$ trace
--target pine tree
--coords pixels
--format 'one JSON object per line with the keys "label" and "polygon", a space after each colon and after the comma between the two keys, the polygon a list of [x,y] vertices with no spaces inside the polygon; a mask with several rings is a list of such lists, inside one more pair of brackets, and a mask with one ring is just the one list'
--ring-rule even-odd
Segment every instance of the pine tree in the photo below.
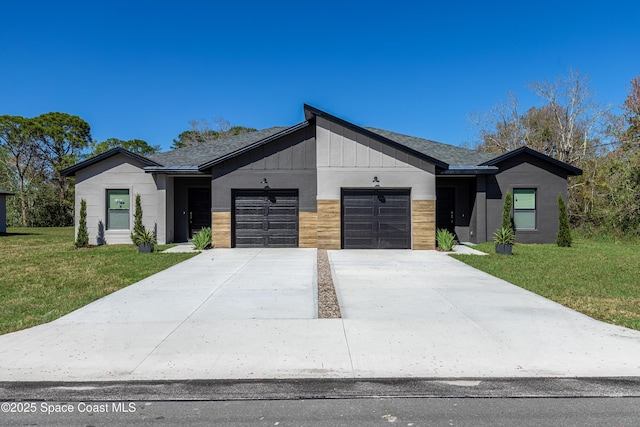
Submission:
{"label": "pine tree", "polygon": [[131,235],[131,239],[135,245],[137,244],[138,238],[145,232],[145,228],[142,222],[143,212],[141,205],[141,198],[139,194],[136,194],[135,207],[134,220],[134,224],[133,231]]}
{"label": "pine tree", "polygon": [[504,202],[502,218],[502,225],[501,227],[505,229],[509,229],[513,231],[513,227],[511,218],[511,214],[513,203],[512,193],[508,191],[505,195]]}
{"label": "pine tree", "polygon": [[76,247],[84,247],[88,246],[89,240],[87,225],[87,207],[85,199],[81,199],[80,215],[79,222],[78,231],[75,244]]}
{"label": "pine tree", "polygon": [[561,195],[558,196],[559,227],[556,243],[560,247],[570,247],[572,243],[572,239],[570,229],[570,225],[565,202]]}

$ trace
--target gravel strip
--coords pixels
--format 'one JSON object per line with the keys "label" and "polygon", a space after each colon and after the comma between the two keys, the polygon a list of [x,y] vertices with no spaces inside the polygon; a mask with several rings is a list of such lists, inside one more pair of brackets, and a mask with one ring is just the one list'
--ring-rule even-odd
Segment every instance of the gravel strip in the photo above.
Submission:
{"label": "gravel strip", "polygon": [[318,318],[341,318],[341,313],[332,277],[330,265],[328,258],[327,251],[323,249],[317,249],[317,266],[318,272],[317,276],[318,288]]}

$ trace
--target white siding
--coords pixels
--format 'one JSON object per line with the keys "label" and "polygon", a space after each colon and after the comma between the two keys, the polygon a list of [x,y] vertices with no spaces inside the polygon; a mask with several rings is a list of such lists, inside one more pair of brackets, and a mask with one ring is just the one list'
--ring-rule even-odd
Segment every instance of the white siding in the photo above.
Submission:
{"label": "white siding", "polygon": [[[76,172],[75,223],[77,232],[81,199],[85,199],[87,203],[87,226],[89,233],[90,244],[98,244],[99,226],[106,227],[106,190],[111,189],[128,189],[130,198],[130,227],[133,227],[133,217],[135,209],[135,195],[140,193],[143,212],[143,223],[147,228],[152,229],[156,227],[159,243],[166,243],[166,203],[165,178],[161,177],[160,192],[152,174],[145,173],[142,164],[124,155],[118,154],[107,159]],[[111,244],[131,244],[130,234],[132,230],[108,230],[104,229],[104,243]]]}
{"label": "white siding", "polygon": [[410,188],[412,200],[435,200],[435,166],[416,158],[412,158],[406,153],[361,134],[329,121],[321,117],[316,117],[316,140],[318,168],[317,194],[318,200],[339,200],[341,188],[374,188],[373,178],[377,177],[382,188]]}

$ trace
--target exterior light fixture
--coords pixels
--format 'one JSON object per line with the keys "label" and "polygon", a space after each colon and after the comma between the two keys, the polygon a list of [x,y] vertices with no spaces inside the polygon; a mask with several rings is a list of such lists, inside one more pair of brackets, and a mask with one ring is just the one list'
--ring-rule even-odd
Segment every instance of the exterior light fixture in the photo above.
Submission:
{"label": "exterior light fixture", "polygon": [[375,185],[375,187],[379,187],[379,185],[380,181],[379,181],[377,176],[374,176],[373,181],[372,181]]}
{"label": "exterior light fixture", "polygon": [[265,185],[269,185],[268,184],[267,178],[263,178],[261,182],[261,184]]}

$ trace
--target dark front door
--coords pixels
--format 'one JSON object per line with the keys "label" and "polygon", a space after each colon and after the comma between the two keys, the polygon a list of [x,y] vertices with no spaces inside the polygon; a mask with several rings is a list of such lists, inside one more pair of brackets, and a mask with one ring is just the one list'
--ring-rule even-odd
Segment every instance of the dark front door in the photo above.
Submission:
{"label": "dark front door", "polygon": [[451,187],[443,187],[441,188],[437,188],[436,193],[437,200],[436,201],[436,229],[446,229],[455,234],[455,189]]}
{"label": "dark front door", "polygon": [[411,203],[409,190],[390,190],[386,189],[368,190],[357,190],[343,190],[342,197],[342,248],[347,249],[407,249],[411,247]]}
{"label": "dark front door", "polygon": [[209,188],[189,188],[188,191],[189,238],[193,238],[193,235],[205,227],[211,227],[211,194]]}
{"label": "dark front door", "polygon": [[234,193],[234,211],[233,215],[234,221],[234,247],[298,247],[298,195],[297,190],[239,190]]}

